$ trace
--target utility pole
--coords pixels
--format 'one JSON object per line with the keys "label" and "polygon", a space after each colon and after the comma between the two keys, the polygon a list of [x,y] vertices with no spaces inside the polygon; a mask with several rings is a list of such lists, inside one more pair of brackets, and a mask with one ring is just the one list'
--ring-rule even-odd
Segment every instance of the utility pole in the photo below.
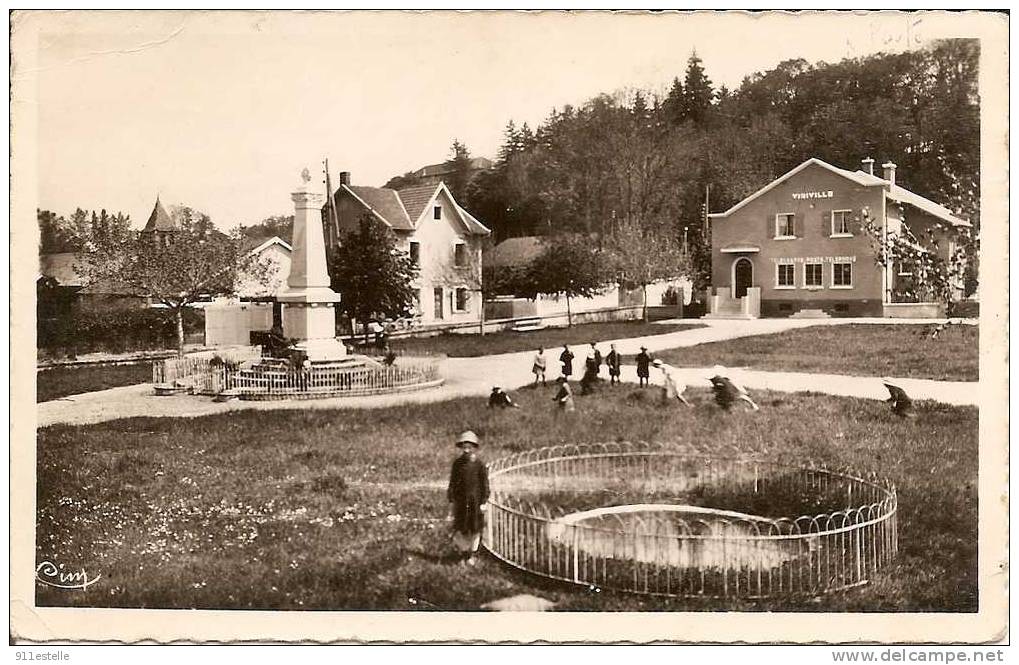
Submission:
{"label": "utility pole", "polygon": [[705,189],[705,200],[703,208],[704,215],[703,218],[703,236],[706,240],[708,231],[708,216],[710,208],[710,184],[706,184]]}
{"label": "utility pole", "polygon": [[333,247],[335,244],[338,231],[336,224],[336,220],[328,159],[325,157],[324,163],[327,209],[327,227],[328,231],[327,235],[328,251],[331,257]]}

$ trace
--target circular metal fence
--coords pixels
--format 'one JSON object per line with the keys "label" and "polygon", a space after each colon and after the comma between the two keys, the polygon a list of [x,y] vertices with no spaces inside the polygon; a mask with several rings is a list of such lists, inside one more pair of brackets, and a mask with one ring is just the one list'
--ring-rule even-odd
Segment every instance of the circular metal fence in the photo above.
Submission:
{"label": "circular metal fence", "polygon": [[527,451],[490,463],[491,496],[484,545],[494,556],[515,567],[551,578],[604,589],[682,597],[760,598],[797,594],[814,595],[864,584],[897,553],[896,490],[890,483],[838,471],[755,460],[698,456],[647,444],[609,444],[560,446]]}

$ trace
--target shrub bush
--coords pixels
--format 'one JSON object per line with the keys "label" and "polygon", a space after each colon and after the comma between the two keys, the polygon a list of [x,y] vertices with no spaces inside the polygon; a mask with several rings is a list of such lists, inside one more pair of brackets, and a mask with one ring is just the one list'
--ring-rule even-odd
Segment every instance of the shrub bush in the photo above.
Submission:
{"label": "shrub bush", "polygon": [[[48,355],[63,355],[74,357],[80,353],[99,352],[119,353],[133,351],[177,348],[176,323],[172,312],[164,309],[142,308],[108,309],[107,310],[75,309],[65,316],[49,317],[39,317],[37,324],[37,347]],[[204,332],[204,311],[186,309],[183,318],[185,335]]]}

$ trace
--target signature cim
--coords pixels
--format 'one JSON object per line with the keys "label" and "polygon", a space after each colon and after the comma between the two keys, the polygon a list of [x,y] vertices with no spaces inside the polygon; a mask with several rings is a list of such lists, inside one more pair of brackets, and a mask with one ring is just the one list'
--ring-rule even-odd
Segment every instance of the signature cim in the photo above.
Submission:
{"label": "signature cim", "polygon": [[101,574],[91,579],[83,567],[78,571],[66,570],[63,564],[58,565],[48,561],[43,561],[36,567],[36,580],[45,585],[57,588],[72,590],[80,589],[84,591],[101,579]]}

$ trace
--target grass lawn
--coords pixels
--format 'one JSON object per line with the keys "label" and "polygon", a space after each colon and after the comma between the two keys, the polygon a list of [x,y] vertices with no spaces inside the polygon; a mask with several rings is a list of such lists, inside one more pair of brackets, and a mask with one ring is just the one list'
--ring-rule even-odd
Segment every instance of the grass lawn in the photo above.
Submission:
{"label": "grass lawn", "polygon": [[445,333],[436,336],[393,340],[390,346],[400,353],[424,353],[445,354],[451,357],[471,357],[534,350],[540,346],[547,349],[560,347],[564,344],[576,345],[617,339],[655,335],[702,327],[701,323],[665,324],[646,324],[641,321],[625,321],[576,325],[570,328],[549,328],[528,332],[503,331],[486,333],[486,335]]}
{"label": "grass lawn", "polygon": [[58,367],[37,372],[37,403],[71,395],[117,387],[152,382],[152,360],[114,365],[72,367]]}
{"label": "grass lawn", "polygon": [[[103,577],[84,594],[37,585],[37,604],[164,608],[343,609],[476,609],[483,603],[517,593],[530,593],[556,601],[562,610],[658,610],[713,609],[827,611],[977,611],[977,409],[921,403],[916,420],[900,421],[883,402],[807,394],[757,393],[762,411],[722,414],[713,406],[708,391],[689,390],[696,409],[659,407],[656,390],[623,385],[577,399],[577,413],[554,421],[550,388],[514,391],[522,410],[487,411],[482,398],[363,411],[243,411],[197,418],[134,418],[84,426],[54,426],[38,431],[37,557]],[[444,489],[454,452],[452,437],[469,426],[483,437],[482,457],[492,459],[517,451],[564,442],[593,442],[622,439],[656,441],[690,451],[817,461],[885,475],[899,485],[899,557],[868,586],[814,599],[771,600],[766,602],[668,599],[583,590],[520,573],[485,556],[475,569],[450,566]]]}
{"label": "grass lawn", "polygon": [[749,367],[757,369],[810,372],[834,374],[907,377],[959,381],[978,381],[978,327],[966,325],[952,326],[943,331],[937,339],[931,339],[928,333],[933,327],[925,325],[847,324],[796,329],[777,334],[748,337],[658,352],[655,356],[678,366],[708,366],[719,364],[730,367]]}

